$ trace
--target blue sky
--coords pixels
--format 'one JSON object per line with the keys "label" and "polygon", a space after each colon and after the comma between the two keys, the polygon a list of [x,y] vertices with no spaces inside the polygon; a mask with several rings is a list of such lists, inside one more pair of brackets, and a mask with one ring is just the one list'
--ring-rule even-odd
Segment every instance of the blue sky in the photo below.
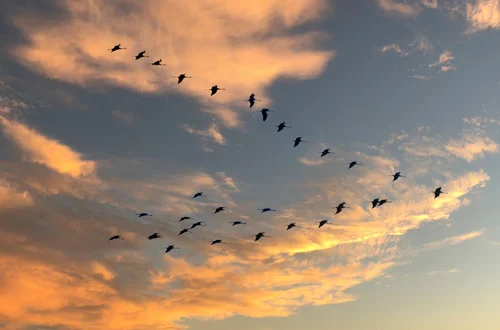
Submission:
{"label": "blue sky", "polygon": [[[496,266],[500,241],[495,211],[500,117],[497,113],[499,1],[384,0],[366,1],[201,1],[181,2],[150,0],[139,3],[97,1],[28,3],[2,2],[0,32],[6,42],[0,62],[0,235],[1,282],[0,323],[7,329],[242,329],[425,329],[493,329],[498,322]],[[207,224],[179,237],[177,232],[194,221],[178,222],[186,214]],[[393,202],[372,210],[369,202],[377,196]],[[344,200],[351,208],[336,216],[331,208]],[[273,110],[265,123],[256,111],[264,107]],[[259,100],[252,110],[244,100],[253,92]],[[435,200],[430,192],[440,185],[446,193]],[[136,61],[132,58],[144,48],[151,57]],[[253,242],[253,236],[262,230],[272,237]],[[407,177],[392,183],[390,175],[398,170]],[[180,84],[172,77],[182,73],[193,76]],[[284,121],[291,127],[277,134],[275,126]],[[215,84],[224,89],[211,97],[208,88]],[[228,206],[228,212],[213,215],[213,207]],[[207,199],[190,199],[196,191],[205,191]],[[320,158],[319,151],[330,147],[335,154]],[[172,243],[181,248],[164,255],[164,248]],[[154,217],[136,219],[135,212],[150,212]],[[161,232],[163,239],[145,240],[152,232]],[[358,160],[363,166],[347,169],[346,162]],[[107,50],[118,43],[127,49],[112,53]],[[229,221],[243,220],[248,224],[231,228]],[[260,214],[258,208],[273,207],[277,212]],[[297,135],[308,142],[292,148]],[[210,241],[220,238],[228,244],[211,246]],[[148,65],[161,57],[166,67]],[[286,231],[286,225],[294,221],[301,227]],[[118,233],[125,241],[107,241]],[[321,219],[331,222],[318,230]]]}

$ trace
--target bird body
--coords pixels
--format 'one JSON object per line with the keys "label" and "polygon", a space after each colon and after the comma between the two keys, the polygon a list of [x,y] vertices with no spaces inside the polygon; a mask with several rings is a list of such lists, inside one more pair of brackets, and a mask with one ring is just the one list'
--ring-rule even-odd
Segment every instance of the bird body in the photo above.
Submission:
{"label": "bird body", "polygon": [[260,101],[261,100],[257,100],[255,97],[255,95],[253,92],[249,97],[249,99],[245,101],[248,101],[250,104],[249,108],[250,107],[251,109],[254,105],[256,101]]}
{"label": "bird body", "polygon": [[152,216],[152,214],[149,214],[144,212],[142,213],[136,213],[136,214],[138,217],[139,218],[146,216]]}
{"label": "bird body", "polygon": [[180,84],[184,79],[189,78],[193,78],[189,76],[188,76],[185,74],[181,74],[178,76],[173,78],[177,78],[178,80],[178,84]]}
{"label": "bird body", "polygon": [[343,212],[341,211],[345,208],[349,208],[346,206],[345,207],[346,202],[343,202],[341,203],[337,206],[333,208],[336,208],[336,213],[334,214],[337,214],[341,212]]}
{"label": "bird body", "polygon": [[170,252],[171,250],[176,249],[180,249],[178,248],[173,245],[170,245],[167,247],[166,248],[165,254]]}
{"label": "bird body", "polygon": [[116,51],[118,50],[122,50],[127,48],[121,48],[121,44],[117,44],[119,45],[115,45],[112,49],[108,49],[112,52],[111,53]]}
{"label": "bird body", "polygon": [[261,110],[260,111],[262,115],[263,122],[265,122],[267,120],[268,116],[268,112],[274,112],[266,108],[264,108]]}
{"label": "bird body", "polygon": [[186,220],[188,220],[192,219],[192,218],[188,216],[183,216],[185,217],[180,218],[179,222]]}
{"label": "bird body", "polygon": [[192,198],[195,199],[199,197],[205,197],[207,196],[203,195],[203,192],[198,192],[194,194]]}
{"label": "bird body", "polygon": [[296,227],[296,223],[291,223],[287,225],[287,229],[285,230],[289,230],[295,227]]}
{"label": "bird body", "polygon": [[193,229],[197,227],[198,226],[204,226],[203,222],[201,221],[199,222],[193,223],[190,228],[191,229]]}
{"label": "bird body", "polygon": [[179,232],[178,236],[182,235],[187,232],[189,232],[189,229],[183,229]]}
{"label": "bird body", "polygon": [[156,61],[151,64],[151,65],[156,66],[165,66],[165,64],[162,64],[162,59],[160,59]]}
{"label": "bird body", "polygon": [[150,57],[145,55],[144,55],[146,51],[145,50],[140,52],[139,51],[138,55],[135,56],[136,61],[137,60],[141,58],[148,57]]}
{"label": "bird body", "polygon": [[330,148],[326,148],[328,149],[324,149],[321,153],[321,156],[319,157],[323,157],[329,154],[335,154],[329,150],[331,150]]}
{"label": "bird body", "polygon": [[285,127],[291,128],[291,126],[286,126],[286,122],[283,122],[276,126],[278,128],[277,131],[278,132],[282,131]]}
{"label": "bird body", "polygon": [[349,163],[348,162],[349,166],[348,168],[350,169],[355,166],[358,165],[364,165],[362,164],[361,164],[356,161],[353,161]]}
{"label": "bird body", "polygon": [[225,89],[220,88],[216,85],[215,85],[210,88],[211,92],[211,96],[215,95],[219,90],[225,90]]}
{"label": "bird body", "polygon": [[218,239],[213,241],[212,241],[211,245],[219,244],[226,243],[222,241],[223,240]]}
{"label": "bird body", "polygon": [[269,238],[269,236],[267,236],[266,237],[265,232],[261,232],[256,235],[255,236],[255,241],[258,241],[259,240],[263,237],[265,237]]}
{"label": "bird body", "polygon": [[150,235],[146,238],[149,240],[157,239],[163,237],[158,233],[154,233]]}
{"label": "bird body", "polygon": [[401,172],[396,172],[395,174],[391,175],[393,177],[393,181],[391,182],[393,182],[399,179],[400,177],[405,178],[405,176],[401,175]]}
{"label": "bird body", "polygon": [[377,206],[379,207],[385,204],[386,203],[393,203],[387,199],[381,199],[378,204]]}
{"label": "bird body", "polygon": [[232,226],[243,224],[244,225],[247,223],[240,221],[236,221],[232,222],[228,222],[232,224]]}
{"label": "bird body", "polygon": [[301,142],[308,142],[303,140],[302,141],[302,137],[297,137],[294,141],[294,148],[298,146]]}
{"label": "bird body", "polygon": [[225,211],[225,207],[223,206],[219,207],[217,207],[214,212],[214,214],[216,214],[220,212]]}
{"label": "bird body", "polygon": [[371,201],[372,207],[372,209],[376,207],[377,207],[378,204],[380,200],[379,198],[376,198]]}
{"label": "bird body", "polygon": [[322,228],[321,227],[328,223],[328,220],[321,220],[319,223],[319,224],[318,228]]}
{"label": "bird body", "polygon": [[434,199],[438,197],[442,194],[447,194],[447,193],[442,191],[442,187],[439,187],[437,188],[433,191],[434,195]]}
{"label": "bird body", "polygon": [[267,208],[259,209],[261,212],[261,213],[272,212],[276,212],[276,210],[266,207]]}
{"label": "bird body", "polygon": [[111,237],[108,239],[110,241],[119,239],[123,240],[124,239],[120,236],[122,235],[115,235]]}

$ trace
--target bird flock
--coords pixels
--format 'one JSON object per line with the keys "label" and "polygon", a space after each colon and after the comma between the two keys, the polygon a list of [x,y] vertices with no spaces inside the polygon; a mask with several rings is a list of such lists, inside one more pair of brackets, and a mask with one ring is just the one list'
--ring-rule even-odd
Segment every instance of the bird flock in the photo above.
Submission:
{"label": "bird flock", "polygon": [[[380,207],[387,203],[392,203],[389,199],[377,197],[371,201],[372,208]],[[182,229],[178,234],[179,236],[189,232],[197,227],[206,226],[203,221],[198,221],[191,224],[189,228]],[[344,200],[336,206],[332,207],[335,211],[335,215],[341,213],[343,209],[349,208]],[[269,109],[264,108],[258,111],[262,116],[262,121],[266,122],[270,112],[274,112]],[[262,101],[257,99],[253,92],[245,102],[249,102],[249,107],[252,108],[256,101]],[[217,84],[206,90],[211,92],[210,96],[214,95],[221,90],[226,90],[223,88],[219,88]],[[432,191],[434,198],[438,198],[442,194],[448,194],[442,190],[441,186]],[[173,77],[177,79],[178,84],[182,83],[185,78],[193,78],[184,73]],[[281,132],[286,128],[292,128],[291,126],[287,126],[285,120],[275,127],[277,127],[277,132]],[[335,154],[329,147],[319,153],[321,158],[331,154]],[[255,235],[254,241],[258,241],[262,238],[269,238],[265,232],[260,232]],[[300,136],[293,141],[294,148],[300,145],[300,143],[308,143]],[[396,181],[400,178],[406,178],[399,171],[389,176],[393,177],[392,182]],[[147,57],[145,49],[133,57],[137,60]],[[150,240],[162,238],[161,233],[153,233],[146,238]],[[356,161],[352,161],[347,164],[349,169],[358,166],[364,165]],[[227,207],[223,206],[215,208],[213,214],[217,214],[221,212],[227,211]],[[124,50],[127,48],[122,48],[120,44],[116,44],[113,48],[109,49],[112,53],[119,50]],[[196,199],[202,197],[208,197],[202,192],[197,192],[193,194],[192,199]],[[162,58],[151,63],[152,66],[167,66],[162,63]],[[276,212],[276,210],[268,207],[260,209],[261,213]],[[247,222],[239,221],[228,222],[233,226],[246,225]],[[291,223],[285,226],[287,231],[293,228],[301,228],[295,223]],[[120,234],[109,237],[109,241],[116,240],[124,240]],[[174,245],[170,245],[166,247],[165,254],[173,250],[179,248]],[[329,223],[329,220],[320,220],[317,228],[320,228]],[[210,245],[222,244],[227,243],[219,239],[214,239]],[[153,215],[145,212],[135,214],[139,218]],[[188,220],[194,220],[189,216],[184,216],[179,219],[179,223]]]}

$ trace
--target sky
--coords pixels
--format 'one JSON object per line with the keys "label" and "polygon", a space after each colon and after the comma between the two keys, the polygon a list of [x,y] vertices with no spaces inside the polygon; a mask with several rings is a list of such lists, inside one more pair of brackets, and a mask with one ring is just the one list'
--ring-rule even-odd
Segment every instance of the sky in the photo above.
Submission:
{"label": "sky", "polygon": [[[500,322],[498,311],[500,240],[496,203],[500,185],[499,168],[500,118],[497,101],[500,88],[500,0],[200,0],[182,1],[160,0],[86,0],[22,1],[8,0],[0,2],[0,243],[0,330],[179,330],[282,330],[388,330],[497,329]],[[372,210],[370,200],[379,197],[392,201]],[[197,221],[206,223],[179,237],[179,231]],[[258,111],[264,107],[273,110],[265,123]],[[338,214],[332,208],[345,200],[348,207]],[[258,100],[252,109],[246,100],[252,92]],[[441,186],[446,193],[435,199],[432,190]],[[224,88],[212,97],[208,89],[214,85]],[[182,73],[192,76],[178,85],[176,77]],[[392,182],[391,175],[399,170],[405,177]],[[275,126],[284,121],[289,127],[278,133]],[[320,152],[328,147],[335,153],[320,158]],[[226,212],[212,214],[217,206],[227,206]],[[109,49],[120,43],[125,49],[111,53]],[[133,59],[143,49],[150,58]],[[308,141],[293,148],[296,136]],[[348,170],[351,160],[364,164]],[[179,248],[165,254],[165,248],[172,244]],[[123,240],[107,241],[112,235],[121,235]],[[269,236],[253,241],[259,231]],[[191,198],[201,190],[207,198]],[[157,231],[161,239],[146,239]],[[318,222],[325,219],[329,223],[318,229]],[[150,65],[160,58],[165,66]],[[267,206],[277,212],[260,213]],[[209,245],[218,238],[226,244]],[[140,211],[154,216],[138,218]],[[246,225],[231,226],[237,219]],[[291,222],[299,227],[285,230]],[[185,215],[194,219],[178,222]]]}

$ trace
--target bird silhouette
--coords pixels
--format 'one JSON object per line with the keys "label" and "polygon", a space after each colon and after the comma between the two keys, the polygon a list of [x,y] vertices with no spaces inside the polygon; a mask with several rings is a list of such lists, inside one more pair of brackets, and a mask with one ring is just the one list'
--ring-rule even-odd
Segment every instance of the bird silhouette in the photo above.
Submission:
{"label": "bird silhouette", "polygon": [[174,75],[174,78],[178,79],[178,84],[180,84],[184,79],[189,78],[193,78],[190,76],[185,75],[187,74],[180,74],[180,75],[175,77]]}
{"label": "bird silhouette", "polygon": [[201,221],[199,222],[193,223],[189,229],[193,229],[199,226],[205,226],[203,221]]}
{"label": "bird silhouette", "polygon": [[296,223],[291,223],[287,225],[287,229],[285,230],[289,230],[295,227],[297,227]]}
{"label": "bird silhouette", "polygon": [[136,213],[136,214],[138,217],[139,218],[146,216],[151,216],[153,215],[148,213],[142,212],[144,213]]}
{"label": "bird silhouette", "polygon": [[140,52],[139,51],[138,55],[134,56],[136,60],[141,59],[139,58],[150,57],[145,55],[144,55],[146,51],[145,50]]}
{"label": "bird silhouette", "polygon": [[286,126],[285,122],[283,122],[276,126],[278,128],[277,131],[278,132],[282,131],[285,127],[291,128],[291,126]]}
{"label": "bird silhouette", "polygon": [[213,86],[209,89],[207,89],[211,91],[211,96],[215,95],[219,90],[226,90],[222,88],[220,88],[216,85]]}
{"label": "bird silhouette", "polygon": [[204,192],[198,192],[194,194],[192,198],[195,199],[199,197],[207,197],[202,193]]}
{"label": "bird silhouette", "polygon": [[379,198],[376,198],[371,201],[372,207],[372,209],[376,207],[377,207],[378,204],[380,200]]}
{"label": "bird silhouette", "polygon": [[302,137],[298,137],[293,141],[294,143],[294,148],[298,146],[301,142],[307,143],[309,141],[306,141],[302,140]]}
{"label": "bird silhouette", "polygon": [[263,237],[269,238],[269,236],[267,236],[266,237],[265,232],[260,232],[256,235],[255,236],[255,241],[257,241],[261,239]]}
{"label": "bird silhouette", "polygon": [[379,207],[385,204],[386,203],[393,203],[387,199],[381,199],[378,204],[377,206]]}
{"label": "bird silhouette", "polygon": [[212,241],[211,245],[220,244],[226,243],[222,241],[223,240],[217,239],[213,241]]}
{"label": "bird silhouette", "polygon": [[241,225],[239,224],[245,225],[246,223],[247,222],[238,221],[234,221],[232,222],[228,222],[232,224],[232,226]]}
{"label": "bird silhouette", "polygon": [[349,165],[348,169],[349,168],[350,169],[355,166],[357,165],[361,165],[362,166],[363,164],[357,162],[357,161],[353,161],[349,163],[345,163]]}
{"label": "bird silhouette", "polygon": [[146,238],[149,240],[158,239],[163,237],[158,233],[154,233],[150,235]]}
{"label": "bird silhouette", "polygon": [[345,207],[346,202],[343,202],[341,203],[337,206],[333,208],[336,208],[336,213],[334,214],[339,214],[337,213],[343,212],[341,211],[345,208],[350,208],[346,206]]}
{"label": "bird silhouette", "polygon": [[396,181],[397,180],[401,177],[402,178],[406,178],[405,176],[401,175],[401,172],[397,172],[394,174],[389,176],[392,176],[393,178],[392,182]]}
{"label": "bird silhouette", "polygon": [[255,97],[255,95],[253,92],[249,97],[249,99],[244,101],[248,101],[250,104],[249,108],[250,107],[251,109],[254,105],[256,101],[260,101],[261,100],[257,100]]}
{"label": "bird silhouette", "polygon": [[442,194],[447,194],[447,192],[443,192],[442,189],[442,187],[439,187],[437,188],[433,191],[431,192],[434,193],[434,199],[438,197]]}
{"label": "bird silhouette", "polygon": [[180,218],[179,221],[180,222],[186,220],[188,220],[192,219],[192,218],[188,216],[184,216]]}
{"label": "bird silhouette", "polygon": [[318,228],[320,228],[326,224],[329,223],[328,220],[321,220],[319,223]]}
{"label": "bird silhouette", "polygon": [[329,151],[332,149],[328,148],[326,149],[324,149],[321,153],[320,151],[321,156],[319,157],[323,157],[329,154],[334,154],[334,152]]}
{"label": "bird silhouette", "polygon": [[116,45],[112,48],[107,50],[110,50],[111,53],[116,51],[118,50],[122,50],[127,48],[121,48],[121,44],[117,44],[119,45]]}
{"label": "bird silhouette", "polygon": [[165,254],[168,253],[174,249],[178,249],[180,248],[173,246],[175,245],[170,245],[167,247],[166,248]]}
{"label": "bird silhouette", "polygon": [[124,240],[121,236],[122,235],[113,235],[115,236],[111,236],[108,240],[110,241],[119,239]]}
{"label": "bird silhouette", "polygon": [[272,212],[277,212],[275,211],[277,210],[273,209],[267,207],[262,209],[257,209],[261,211],[261,213]]}
{"label": "bird silhouette", "polygon": [[183,229],[179,232],[178,236],[182,235],[187,232],[190,232],[189,229]]}
{"label": "bird silhouette", "polygon": [[151,65],[156,66],[167,66],[164,64],[162,64],[162,59],[160,59],[152,63],[151,64]]}
{"label": "bird silhouette", "polygon": [[264,123],[267,120],[268,116],[268,112],[275,112],[273,111],[272,111],[266,108],[264,108],[256,112],[260,112],[262,115],[262,119]]}
{"label": "bird silhouette", "polygon": [[226,210],[226,207],[222,206],[218,207],[217,207],[214,212],[213,214],[218,214],[216,213],[222,212]]}

